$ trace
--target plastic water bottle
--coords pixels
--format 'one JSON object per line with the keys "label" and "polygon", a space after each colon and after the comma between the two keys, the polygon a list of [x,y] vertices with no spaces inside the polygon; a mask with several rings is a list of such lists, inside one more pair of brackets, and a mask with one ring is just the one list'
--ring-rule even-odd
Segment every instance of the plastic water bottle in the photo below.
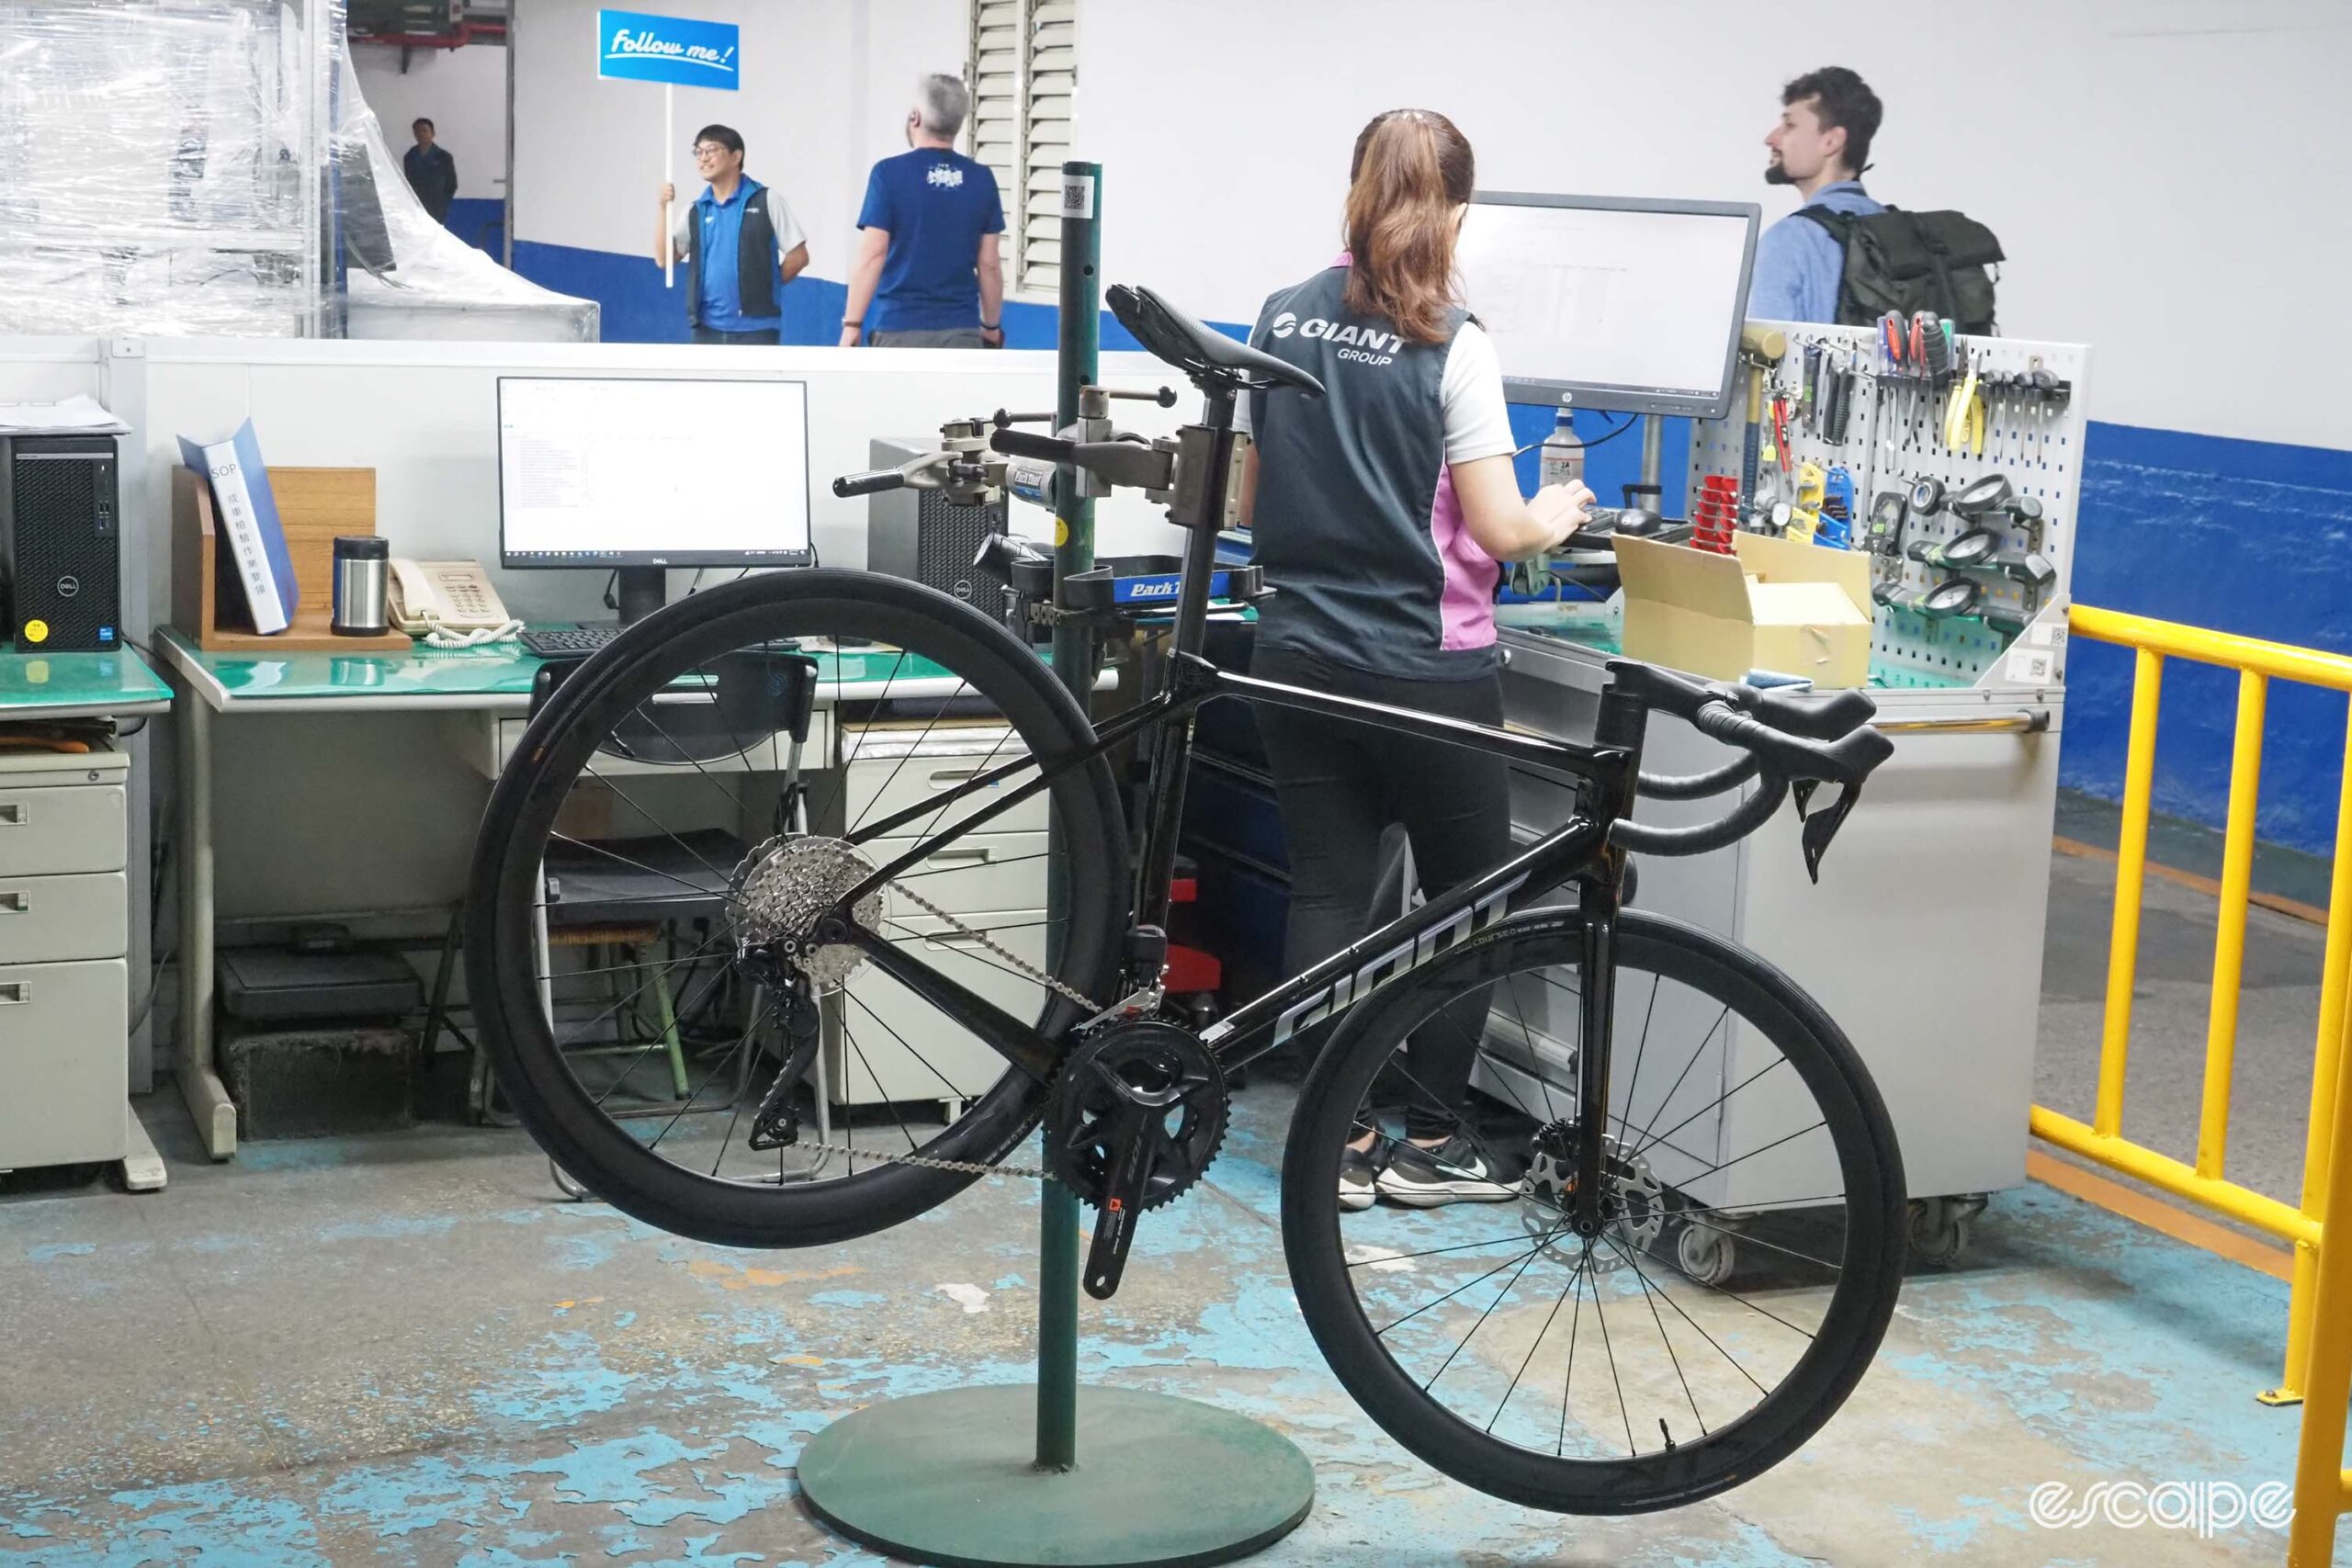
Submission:
{"label": "plastic water bottle", "polygon": [[1545,487],[1582,481],[1584,468],[1584,449],[1573,427],[1570,410],[1564,408],[1558,412],[1555,429],[1541,446],[1539,457],[1539,483]]}

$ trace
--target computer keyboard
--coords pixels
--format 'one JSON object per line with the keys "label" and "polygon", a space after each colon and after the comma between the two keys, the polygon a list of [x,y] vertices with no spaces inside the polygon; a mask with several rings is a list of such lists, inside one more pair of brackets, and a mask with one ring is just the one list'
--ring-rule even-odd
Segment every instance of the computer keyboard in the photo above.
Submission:
{"label": "computer keyboard", "polygon": [[519,636],[519,642],[528,652],[542,659],[592,654],[600,650],[617,636],[621,628],[615,625],[576,625],[569,626],[526,627]]}

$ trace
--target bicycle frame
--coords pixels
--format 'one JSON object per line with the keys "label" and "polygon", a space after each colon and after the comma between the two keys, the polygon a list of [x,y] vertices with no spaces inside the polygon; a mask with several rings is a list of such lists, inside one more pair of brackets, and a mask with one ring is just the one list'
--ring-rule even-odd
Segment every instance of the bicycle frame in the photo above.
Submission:
{"label": "bicycle frame", "polygon": [[[1610,828],[1633,808],[1647,713],[1641,702],[1604,689],[1594,745],[1534,736],[1229,673],[1202,657],[1216,532],[1192,521],[1179,588],[1170,686],[1096,730],[1092,745],[1051,761],[1020,757],[847,835],[851,844],[867,843],[1036,767],[1038,775],[883,864],[840,899],[812,934],[819,943],[853,942],[880,969],[1041,1083],[1049,1077],[1061,1052],[1029,1025],[853,919],[855,903],[923,860],[1139,733],[1158,730],[1145,796],[1148,817],[1132,897],[1130,931],[1165,931],[1197,708],[1219,697],[1356,722],[1569,774],[1577,779],[1577,807],[1565,824],[1493,870],[1399,917],[1211,1025],[1201,1037],[1223,1066],[1244,1066],[1309,1026],[1343,1012],[1375,990],[1566,882],[1576,882],[1583,912],[1581,1036],[1587,1046],[1578,1099],[1583,1125],[1605,1126],[1613,987],[1615,917],[1622,898],[1624,854],[1609,844]],[[1233,456],[1231,390],[1210,389],[1204,422],[1213,437],[1206,494],[1222,497]],[[1581,1148],[1575,1220],[1579,1232],[1599,1234],[1602,1139]],[[1164,942],[1132,943],[1120,996],[1157,986]]]}

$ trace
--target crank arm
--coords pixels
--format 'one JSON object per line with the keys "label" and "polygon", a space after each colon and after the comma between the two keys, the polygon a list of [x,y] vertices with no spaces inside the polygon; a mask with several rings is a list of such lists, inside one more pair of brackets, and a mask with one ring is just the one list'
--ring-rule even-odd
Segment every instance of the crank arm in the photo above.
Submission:
{"label": "crank arm", "polygon": [[1143,1113],[1133,1111],[1121,1116],[1115,1145],[1122,1150],[1110,1174],[1107,1189],[1098,1212],[1083,1281],[1087,1293],[1099,1301],[1112,1298],[1120,1284],[1150,1178],[1158,1162],[1159,1141],[1157,1122]]}

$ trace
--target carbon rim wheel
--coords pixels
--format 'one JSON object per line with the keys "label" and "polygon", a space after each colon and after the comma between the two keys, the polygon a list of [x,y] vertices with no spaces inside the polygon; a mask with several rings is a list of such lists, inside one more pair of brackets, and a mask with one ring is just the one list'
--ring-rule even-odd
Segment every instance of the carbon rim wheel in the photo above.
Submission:
{"label": "carbon rim wheel", "polygon": [[[502,1088],[548,1153],[602,1199],[656,1227],[722,1245],[776,1248],[847,1239],[911,1218],[968,1184],[1031,1130],[1045,1089],[843,944],[787,953],[792,923],[834,900],[856,878],[990,805],[991,790],[876,833],[891,816],[1018,757],[1061,758],[1091,742],[1086,717],[1039,660],[973,609],[916,583],[828,570],[772,574],[703,592],[641,622],[571,674],[531,724],[496,784],[476,847],[467,916],[468,984]],[[1126,851],[1108,768],[1100,761],[1069,772],[1036,800],[919,863],[859,906],[860,922],[1054,1038],[1084,1014],[1063,989],[1093,998],[1109,985]],[[776,695],[804,658],[815,660],[818,689],[797,811],[785,786],[789,745]],[[1046,815],[1071,847],[1057,921],[1047,926],[1045,847]]]}
{"label": "carbon rim wheel", "polygon": [[[1690,926],[1629,911],[1620,918],[1602,1234],[1583,1238],[1544,1187],[1542,1150],[1576,1146],[1579,917],[1572,910],[1522,915],[1473,939],[1359,1005],[1306,1077],[1283,1169],[1284,1243],[1302,1312],[1337,1376],[1382,1427],[1431,1465],[1480,1490],[1531,1506],[1572,1513],[1629,1513],[1688,1505],[1751,1478],[1799,1448],[1843,1403],[1876,1352],[1902,1283],[1904,1196],[1900,1160],[1883,1105],[1851,1046],[1815,1004],[1771,965]],[[1426,1135],[1433,1098],[1419,1080],[1475,1030],[1480,1063],[1447,1168],[1458,1191],[1486,1198],[1418,1208],[1430,1181],[1426,1162],[1372,1209],[1343,1213],[1337,1182],[1344,1147],[1369,1121],[1392,1151],[1400,1111],[1420,1106]],[[1686,1234],[1709,1238],[1692,1253],[1734,1262],[1727,1279],[1695,1278],[1677,1260]]]}

